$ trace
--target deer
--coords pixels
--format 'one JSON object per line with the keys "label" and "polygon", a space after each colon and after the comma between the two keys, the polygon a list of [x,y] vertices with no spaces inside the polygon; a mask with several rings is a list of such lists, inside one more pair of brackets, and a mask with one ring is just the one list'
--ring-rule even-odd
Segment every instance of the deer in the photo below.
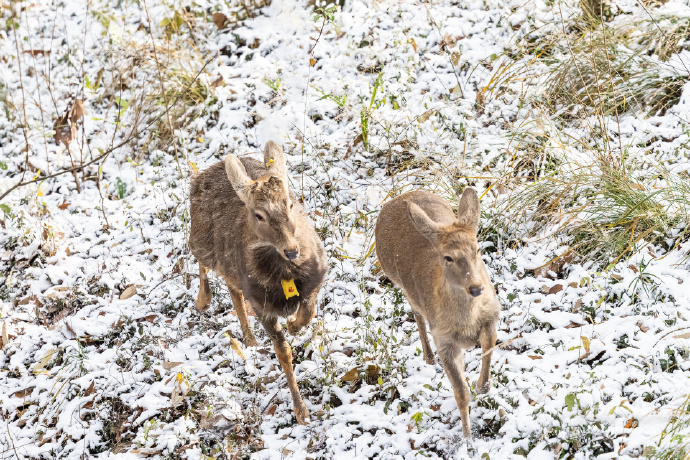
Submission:
{"label": "deer", "polygon": [[464,376],[464,350],[480,344],[482,349],[482,365],[476,388],[480,394],[489,392],[491,358],[496,342],[500,305],[479,250],[477,237],[480,214],[480,205],[476,190],[467,187],[460,198],[456,217],[447,201],[427,191],[419,190],[400,195],[382,205],[375,227],[376,252],[382,271],[395,285],[401,288],[412,309],[418,327],[424,360],[429,364],[436,364],[427,333],[427,322],[442,365],[450,381],[461,417],[463,433],[466,438],[471,438],[469,411],[470,391]]}
{"label": "deer", "polygon": [[297,422],[302,425],[310,423],[309,413],[300,395],[292,364],[292,350],[285,337],[279,318],[287,318],[288,333],[296,334],[314,318],[318,294],[328,267],[325,249],[308,214],[293,192],[289,190],[285,156],[281,147],[272,140],[265,144],[263,163],[255,159],[228,154],[224,161],[212,165],[192,180],[190,195],[191,226],[188,246],[198,262],[200,285],[195,307],[203,313],[210,307],[212,298],[207,271],[212,270],[225,281],[242,330],[245,346],[252,347],[258,345],[248,319],[248,308],[252,309],[271,341],[287,381]]}

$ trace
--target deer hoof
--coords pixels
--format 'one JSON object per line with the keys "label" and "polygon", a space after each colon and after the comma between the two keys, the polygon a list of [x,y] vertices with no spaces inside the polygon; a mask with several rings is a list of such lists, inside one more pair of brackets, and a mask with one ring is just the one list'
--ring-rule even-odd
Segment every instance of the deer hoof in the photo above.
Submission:
{"label": "deer hoof", "polygon": [[490,380],[483,383],[482,383],[478,381],[476,384],[476,388],[477,394],[484,394],[488,393],[491,387]]}
{"label": "deer hoof", "polygon": [[297,322],[297,318],[293,315],[287,318],[287,327],[288,331],[291,335],[295,335],[297,333],[301,330],[303,326],[298,323]]}
{"label": "deer hoof", "polygon": [[307,425],[311,422],[309,413],[304,404],[302,403],[300,407],[295,406],[294,410],[295,414],[298,424],[303,425]]}
{"label": "deer hoof", "polygon": [[198,311],[203,312],[207,311],[209,308],[211,304],[211,300],[210,296],[207,297],[200,294],[197,298],[196,301],[196,307]]}

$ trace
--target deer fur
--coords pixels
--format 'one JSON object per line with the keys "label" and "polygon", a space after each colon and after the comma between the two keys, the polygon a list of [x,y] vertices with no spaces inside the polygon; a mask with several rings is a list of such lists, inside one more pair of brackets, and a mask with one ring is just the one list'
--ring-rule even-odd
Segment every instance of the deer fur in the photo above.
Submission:
{"label": "deer fur", "polygon": [[427,337],[426,322],[428,324],[444,369],[452,385],[461,416],[464,436],[470,437],[469,407],[469,390],[463,374],[464,368],[463,350],[480,344],[483,352],[480,376],[476,386],[478,393],[489,392],[491,356],[496,342],[496,332],[500,306],[478,249],[477,234],[480,215],[479,200],[475,189],[466,188],[459,202],[457,219],[447,201],[427,191],[408,192],[393,199],[382,207],[375,228],[376,250],[383,272],[403,291],[411,306],[418,326],[424,357],[427,363],[434,364],[435,360]]}
{"label": "deer fur", "polygon": [[[265,146],[263,162],[230,154],[225,160],[210,167],[192,181],[190,200],[191,225],[189,245],[199,264],[200,288],[196,303],[198,309],[203,312],[210,307],[211,297],[207,274],[208,269],[212,269],[225,280],[241,325],[246,346],[255,346],[256,342],[249,322],[245,300],[249,303],[273,343],[276,353],[287,379],[297,420],[301,424],[309,423],[309,414],[299,392],[293,371],[291,347],[286,340],[278,317],[286,317],[289,332],[294,334],[309,323],[315,315],[317,297],[327,269],[327,260],[324,248],[306,211],[289,189],[285,158],[281,147],[270,140]],[[298,295],[287,299],[280,280],[294,280]]]}

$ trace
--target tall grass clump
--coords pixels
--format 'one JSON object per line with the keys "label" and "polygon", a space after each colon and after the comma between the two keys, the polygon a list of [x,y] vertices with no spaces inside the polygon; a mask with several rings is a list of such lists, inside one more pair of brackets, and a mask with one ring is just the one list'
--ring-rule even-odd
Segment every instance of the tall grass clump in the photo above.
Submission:
{"label": "tall grass clump", "polygon": [[648,457],[659,460],[685,460],[689,457],[690,451],[690,396],[689,394],[678,408],[673,410],[673,415],[661,434],[658,442],[656,446],[646,448],[645,451],[651,451]]}
{"label": "tall grass clump", "polygon": [[563,144],[559,149],[551,148],[550,156],[557,162],[558,167],[509,194],[505,199],[499,201],[500,212],[508,235],[517,240],[528,238],[564,238],[579,257],[589,260],[611,261],[631,255],[649,244],[659,244],[670,250],[686,239],[690,217],[690,183],[678,175],[670,173],[660,166],[653,166],[651,170],[636,159],[626,154],[618,157],[590,145],[588,150],[583,150],[584,143],[576,146]]}
{"label": "tall grass clump", "polygon": [[551,71],[546,83],[545,98],[558,115],[572,117],[595,113],[605,116],[613,116],[629,113],[655,115],[663,115],[669,107],[675,105],[679,99],[688,74],[673,65],[650,56],[643,50],[635,50],[626,46],[624,35],[616,34],[617,30],[602,26],[596,30],[569,41],[561,56],[548,63]]}

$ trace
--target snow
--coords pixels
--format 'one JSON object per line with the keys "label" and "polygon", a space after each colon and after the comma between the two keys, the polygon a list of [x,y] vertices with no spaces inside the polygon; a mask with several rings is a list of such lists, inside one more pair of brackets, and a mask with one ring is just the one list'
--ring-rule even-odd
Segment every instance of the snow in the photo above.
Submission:
{"label": "snow", "polygon": [[[488,101],[482,115],[474,103],[518,39],[539,26],[545,31],[578,12],[560,4],[503,0],[427,3],[347,0],[317,40],[322,25],[301,3],[279,0],[220,32],[211,21],[211,12],[238,13],[223,3],[197,2],[141,2],[51,2],[39,0],[2,9],[2,25],[13,15],[19,27],[0,32],[0,142],[0,194],[21,179],[25,166],[24,101],[31,167],[23,179],[72,167],[68,151],[52,142],[51,126],[75,97],[84,97],[87,113],[71,146],[72,156],[92,158],[124,139],[135,123],[134,106],[159,91],[150,56],[152,23],[158,53],[188,53],[194,73],[209,61],[200,76],[211,96],[205,104],[186,107],[191,119],[175,128],[179,166],[173,151],[147,137],[158,124],[104,159],[99,192],[97,165],[79,177],[80,193],[71,174],[18,188],[2,200],[14,217],[3,212],[0,228],[0,322],[6,325],[9,340],[0,352],[0,407],[6,431],[0,433],[0,458],[170,458],[220,458],[220,451],[258,458],[487,458],[553,458],[566,449],[573,458],[636,458],[654,444],[690,390],[687,350],[689,319],[687,242],[666,253],[655,247],[609,267],[575,262],[562,272],[536,276],[534,271],[567,249],[567,242],[534,237],[516,245],[484,243],[484,258],[503,306],[489,394],[473,396],[470,407],[473,440],[463,440],[453,392],[441,366],[424,363],[417,328],[405,299],[380,281],[372,244],[376,213],[390,194],[425,187],[453,201],[457,184],[476,187],[488,216],[498,208],[489,184],[509,169],[513,128],[523,125],[543,134],[552,128],[519,102],[516,88]],[[229,337],[243,338],[225,286],[213,277],[214,304],[206,315],[195,311],[196,265],[187,248],[189,178],[232,152],[255,157],[269,138],[282,143],[288,156],[293,190],[301,194],[324,240],[331,266],[320,296],[318,315],[292,342],[296,374],[312,423],[306,427],[296,425],[288,389],[269,340],[252,317],[260,346],[243,350],[246,360],[233,350]],[[689,169],[685,120],[690,119],[686,86],[679,103],[661,117],[622,116],[618,132],[633,145],[656,139],[651,157],[646,145],[629,151],[650,164],[661,162],[678,175]],[[167,41],[160,21],[187,7],[196,43],[184,26]],[[369,150],[361,137],[362,110],[368,110],[379,70],[382,82],[370,111]],[[480,349],[465,352],[466,374],[472,386],[479,376]],[[656,15],[688,16],[688,6],[672,0],[655,10]],[[690,56],[683,50],[667,62],[682,75]],[[645,18],[637,2],[621,2],[620,10]],[[83,74],[93,83],[102,68],[103,86],[83,91]],[[586,160],[588,153],[572,149],[568,168]],[[116,96],[131,103],[117,124]],[[563,127],[563,135],[587,136],[581,126]],[[357,367],[363,379],[343,382],[342,376]],[[458,66],[451,65],[451,50],[461,53]],[[133,297],[119,298],[129,286],[137,287]],[[112,92],[119,78],[126,79],[126,88]],[[148,59],[135,64],[135,49]],[[404,166],[409,151],[418,163]],[[449,91],[460,82],[464,96]],[[281,80],[276,92],[265,82]],[[330,96],[347,98],[341,107]]]}

